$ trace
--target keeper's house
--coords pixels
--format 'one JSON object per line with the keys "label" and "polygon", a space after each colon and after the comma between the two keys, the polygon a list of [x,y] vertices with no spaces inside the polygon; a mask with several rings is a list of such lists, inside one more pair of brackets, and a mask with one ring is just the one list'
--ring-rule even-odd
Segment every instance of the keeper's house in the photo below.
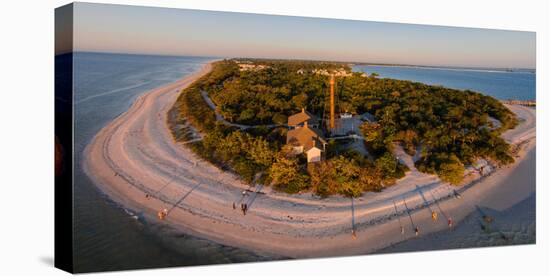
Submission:
{"label": "keeper's house", "polygon": [[292,115],[288,117],[288,126],[292,129],[296,128],[303,127],[306,122],[310,128],[318,128],[319,126],[319,119],[314,115],[308,112],[303,108],[302,107],[302,111],[299,113]]}
{"label": "keeper's house", "polygon": [[292,145],[294,154],[299,154],[306,153],[308,162],[317,162],[321,161],[327,143],[322,133],[318,127],[319,123],[316,116],[302,109],[302,112],[291,116],[288,119],[288,126],[292,129],[287,132],[287,144]]}

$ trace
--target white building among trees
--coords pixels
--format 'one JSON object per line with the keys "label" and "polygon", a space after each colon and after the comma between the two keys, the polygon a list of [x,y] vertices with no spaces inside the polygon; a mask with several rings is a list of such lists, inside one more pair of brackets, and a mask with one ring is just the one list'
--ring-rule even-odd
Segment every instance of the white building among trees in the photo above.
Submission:
{"label": "white building among trees", "polygon": [[319,124],[316,116],[302,109],[300,113],[293,115],[288,118],[288,127],[293,128],[287,132],[287,143],[293,147],[293,153],[296,154],[306,153],[308,162],[317,162],[321,161],[327,143],[322,133],[318,127]]}

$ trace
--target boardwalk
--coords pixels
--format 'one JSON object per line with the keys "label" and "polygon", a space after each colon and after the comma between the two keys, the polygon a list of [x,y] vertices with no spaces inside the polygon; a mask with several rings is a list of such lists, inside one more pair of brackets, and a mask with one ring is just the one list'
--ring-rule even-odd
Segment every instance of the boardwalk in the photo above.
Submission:
{"label": "boardwalk", "polygon": [[536,101],[534,100],[516,100],[511,99],[507,100],[502,100],[500,101],[504,104],[514,105],[531,106],[536,106]]}
{"label": "boardwalk", "polygon": [[209,97],[207,92],[201,90],[201,94],[203,98],[210,108],[215,111],[216,120],[228,126],[230,126],[238,128],[242,130],[246,130],[246,129],[262,127],[269,128],[273,128],[287,125],[282,124],[256,125],[247,125],[232,123],[226,120],[218,111],[215,104],[214,103]]}
{"label": "boardwalk", "polygon": [[[485,202],[485,196],[500,190],[502,181],[510,178],[521,158],[515,163],[465,185],[460,189],[461,199],[453,197],[454,187],[440,181],[436,176],[423,174],[412,169],[394,185],[379,193],[367,193],[354,200],[351,207],[349,198],[337,196],[321,199],[308,192],[290,195],[275,191],[270,187],[256,186],[256,193],[242,199],[250,208],[244,217],[231,206],[249,186],[232,173],[223,171],[198,157],[189,149],[174,142],[172,135],[166,124],[157,123],[166,121],[168,112],[176,100],[179,92],[201,75],[196,75],[173,84],[155,89],[137,98],[131,108],[102,129],[87,147],[82,162],[83,169],[95,184],[112,199],[132,209],[141,210],[146,217],[156,215],[159,210],[166,210],[167,216],[165,222],[179,229],[216,242],[292,258],[359,254],[370,252],[417,235],[407,226],[420,229],[423,234],[449,228],[444,222],[434,223],[426,211],[430,205],[433,210],[443,210],[457,222],[474,210],[474,206]],[[521,106],[511,106],[512,110],[522,119],[518,127],[503,134],[510,141],[532,141],[529,149],[534,149],[535,109]],[[522,195],[531,193],[536,186],[523,186],[524,192],[505,193],[507,205],[522,200]],[[401,221],[407,228],[404,235],[398,232],[402,229],[395,216],[400,216]],[[355,235],[356,239],[350,239],[350,221]],[[419,185],[424,195],[432,197],[423,198],[418,192]],[[412,162],[412,157],[403,158],[404,162]]]}

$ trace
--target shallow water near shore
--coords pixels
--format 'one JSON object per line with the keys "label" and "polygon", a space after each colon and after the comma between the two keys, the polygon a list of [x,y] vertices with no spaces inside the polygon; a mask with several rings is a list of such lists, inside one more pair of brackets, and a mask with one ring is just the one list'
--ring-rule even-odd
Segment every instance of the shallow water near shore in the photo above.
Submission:
{"label": "shallow water near shore", "polygon": [[75,239],[75,271],[92,271],[214,264],[266,260],[266,258],[244,250],[228,247],[180,233],[165,225],[149,222],[138,212],[126,209],[113,201],[99,191],[83,171],[81,167],[82,154],[85,147],[99,130],[119,115],[127,110],[138,96],[152,89],[175,81],[198,70],[213,58],[151,56],[90,53],[76,53],[74,57],[75,97],[75,181],[74,185]]}
{"label": "shallow water near shore", "polygon": [[137,96],[158,86],[172,82],[200,69],[210,58],[145,56],[79,53],[75,57],[75,89],[76,117],[75,148],[77,161],[75,171],[75,250],[76,255],[75,262],[78,271],[91,271],[190,265],[210,264],[270,260],[274,258],[260,256],[248,251],[221,245],[184,234],[154,220],[148,221],[143,214],[138,211],[126,209],[111,200],[100,192],[82,171],[80,164],[84,148],[98,131],[117,116],[128,109]]}

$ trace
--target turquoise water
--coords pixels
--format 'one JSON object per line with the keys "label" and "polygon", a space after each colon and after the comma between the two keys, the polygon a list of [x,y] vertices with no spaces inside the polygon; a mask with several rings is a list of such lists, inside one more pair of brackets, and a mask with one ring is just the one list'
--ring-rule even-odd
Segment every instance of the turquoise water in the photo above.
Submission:
{"label": "turquoise water", "polygon": [[357,72],[376,73],[383,78],[389,78],[414,81],[434,85],[439,85],[451,88],[463,90],[473,90],[503,100],[509,99],[528,100],[536,100],[536,74],[530,70],[518,70],[510,72],[505,70],[489,69],[447,68],[423,67],[391,66],[363,65],[356,65],[352,69]]}

